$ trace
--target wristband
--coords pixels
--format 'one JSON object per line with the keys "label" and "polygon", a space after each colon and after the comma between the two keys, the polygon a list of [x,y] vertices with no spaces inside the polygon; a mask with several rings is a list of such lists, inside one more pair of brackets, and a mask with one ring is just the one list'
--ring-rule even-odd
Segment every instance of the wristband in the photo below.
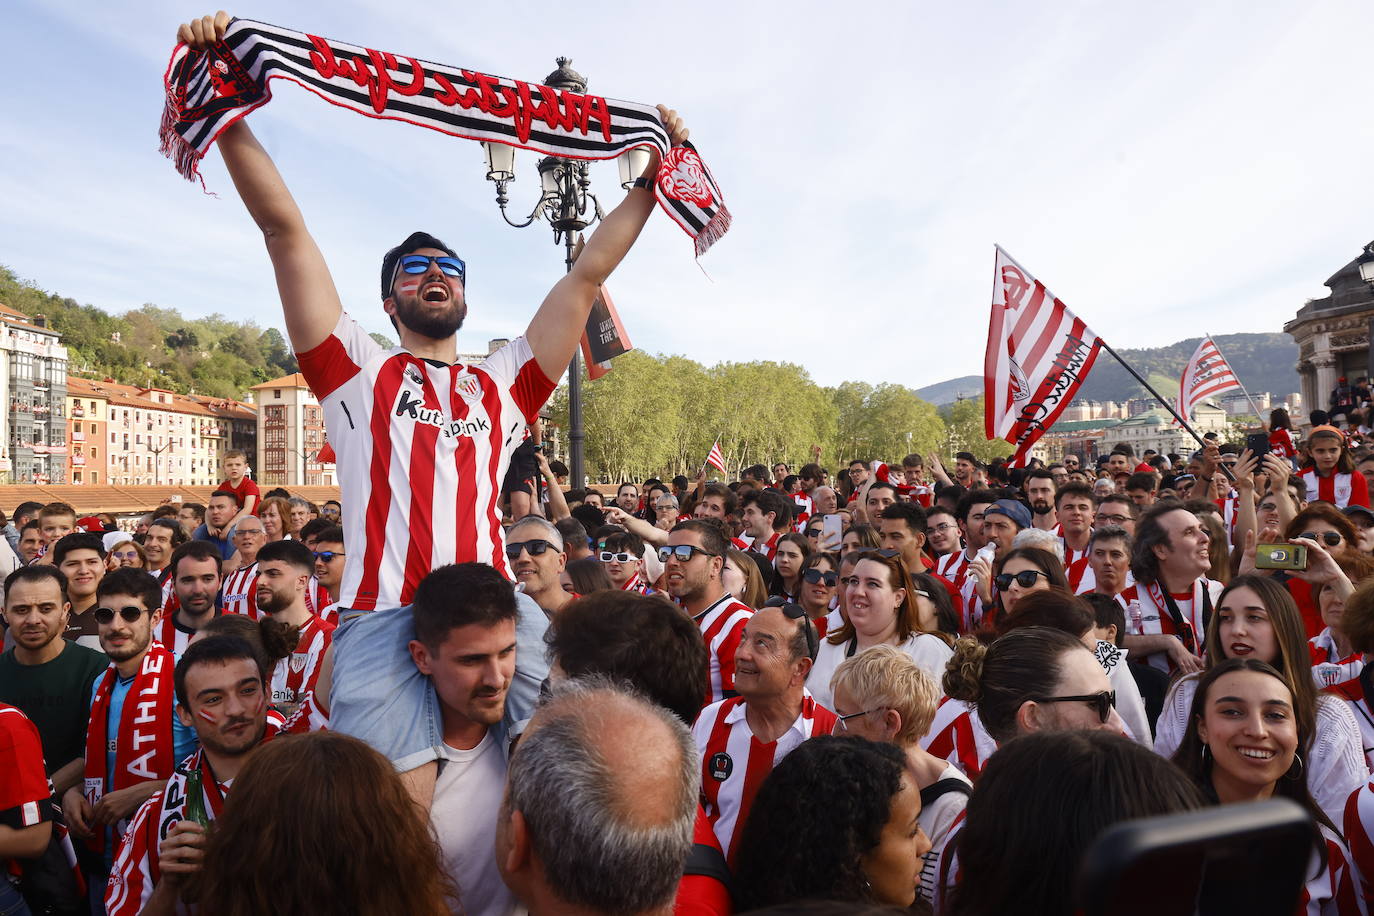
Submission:
{"label": "wristband", "polygon": [[640,176],[635,179],[632,184],[632,189],[637,188],[641,188],[647,190],[652,194],[654,193],[653,186],[650,180],[644,176]]}

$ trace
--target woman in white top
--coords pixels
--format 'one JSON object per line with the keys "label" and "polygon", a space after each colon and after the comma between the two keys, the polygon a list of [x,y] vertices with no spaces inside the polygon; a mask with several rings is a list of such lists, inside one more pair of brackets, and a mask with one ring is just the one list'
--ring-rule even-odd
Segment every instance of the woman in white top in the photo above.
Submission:
{"label": "woman in white top", "polygon": [[973,785],[956,766],[923,750],[918,742],[930,726],[941,695],[935,680],[896,647],[879,646],[840,663],[830,681],[837,720],[832,733],[837,736],[853,736],[894,744],[906,754],[909,772],[921,793],[922,806],[917,822],[933,846],[924,856],[918,893],[926,900],[933,900],[937,865],[951,828],[965,809]]}
{"label": "woman in white top", "polygon": [[[1364,758],[1359,727],[1346,704],[1326,694],[1317,695],[1310,673],[1310,660],[1300,613],[1289,592],[1281,585],[1265,576],[1241,575],[1219,595],[1216,613],[1208,625],[1205,637],[1206,657],[1211,668],[1230,658],[1254,659],[1267,663],[1280,672],[1299,701],[1316,708],[1316,722],[1310,752],[1305,755],[1304,772],[1311,795],[1333,821],[1339,823],[1347,797],[1369,779],[1369,771]],[[1172,758],[1189,727],[1200,673],[1180,677],[1169,690],[1156,730],[1155,750],[1162,755]]]}
{"label": "woman in white top", "polygon": [[905,570],[898,557],[875,552],[861,556],[840,585],[845,591],[846,622],[822,641],[817,658],[808,678],[807,687],[817,702],[829,710],[832,702],[830,679],[841,661],[878,645],[890,645],[898,648],[935,679],[941,678],[952,651],[943,637],[920,629],[918,608]]}

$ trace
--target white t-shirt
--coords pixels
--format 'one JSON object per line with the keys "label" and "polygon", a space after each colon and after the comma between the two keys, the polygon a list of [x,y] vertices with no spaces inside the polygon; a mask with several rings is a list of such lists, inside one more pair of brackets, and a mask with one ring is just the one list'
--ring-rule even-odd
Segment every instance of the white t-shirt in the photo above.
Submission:
{"label": "white t-shirt", "polygon": [[[850,654],[852,640],[838,644],[831,643],[828,638],[821,640],[818,655],[806,682],[806,688],[821,706],[833,710],[833,695],[830,682],[835,670]],[[947,644],[937,636],[927,633],[914,633],[905,641],[896,647],[907,655],[939,684],[943,676],[947,664],[953,653]]]}
{"label": "white t-shirt", "polygon": [[471,750],[459,750],[441,743],[441,765],[431,806],[431,818],[443,856],[444,868],[459,888],[461,907],[454,901],[454,911],[474,916],[509,916],[516,911],[516,899],[503,882],[497,869],[493,839],[506,779],[507,761],[490,729],[481,742]]}

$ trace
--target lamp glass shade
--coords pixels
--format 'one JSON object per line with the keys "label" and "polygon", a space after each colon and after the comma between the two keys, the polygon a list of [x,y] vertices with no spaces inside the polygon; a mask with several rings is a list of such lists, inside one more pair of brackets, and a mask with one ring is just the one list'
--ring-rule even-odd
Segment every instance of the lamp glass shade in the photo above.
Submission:
{"label": "lamp glass shade", "polygon": [[557,195],[560,190],[558,176],[560,164],[554,157],[547,157],[539,162],[542,189],[547,195]]}
{"label": "lamp glass shade", "polygon": [[617,158],[621,187],[627,190],[631,187],[635,179],[641,176],[648,166],[650,159],[650,153],[646,148],[636,147],[624,153]]}
{"label": "lamp glass shade", "polygon": [[1362,261],[1359,265],[1359,269],[1361,277],[1365,282],[1374,283],[1374,260],[1370,261]]}
{"label": "lamp glass shade", "polygon": [[504,143],[488,142],[482,142],[488,169],[487,176],[488,180],[510,180],[514,179],[515,153],[515,148]]}

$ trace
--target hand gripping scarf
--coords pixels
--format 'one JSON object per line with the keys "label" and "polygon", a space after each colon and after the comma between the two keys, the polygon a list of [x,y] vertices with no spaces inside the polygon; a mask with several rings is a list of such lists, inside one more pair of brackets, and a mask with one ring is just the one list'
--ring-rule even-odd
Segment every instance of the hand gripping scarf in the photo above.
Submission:
{"label": "hand gripping scarf", "polygon": [[698,258],[729,229],[731,218],[710,171],[692,145],[669,148],[669,138],[655,107],[560,90],[347,44],[250,20],[233,19],[223,39],[204,52],[192,52],[184,43],[175,47],[164,79],[167,99],[160,132],[161,150],[187,179],[198,177],[199,161],[223,129],[271,99],[270,79],[287,78],[336,105],[370,117],[403,121],[465,139],[496,142],[561,157],[588,160],[611,159],[632,148],[652,146],[663,156],[656,183],[658,204],[694,239]]}
{"label": "hand gripping scarf", "polygon": [[[85,755],[84,786],[86,799],[93,805],[108,791],[124,789],[144,781],[169,778],[175,766],[173,738],[174,695],[173,682],[174,656],[160,644],[154,643],[149,649],[123,703],[117,734],[110,736],[108,726],[111,695],[118,672],[112,664],[97,681],[90,713]],[[107,747],[110,740],[116,741],[114,771],[105,776]],[[103,851],[104,829],[96,830],[90,845],[96,851]]]}

